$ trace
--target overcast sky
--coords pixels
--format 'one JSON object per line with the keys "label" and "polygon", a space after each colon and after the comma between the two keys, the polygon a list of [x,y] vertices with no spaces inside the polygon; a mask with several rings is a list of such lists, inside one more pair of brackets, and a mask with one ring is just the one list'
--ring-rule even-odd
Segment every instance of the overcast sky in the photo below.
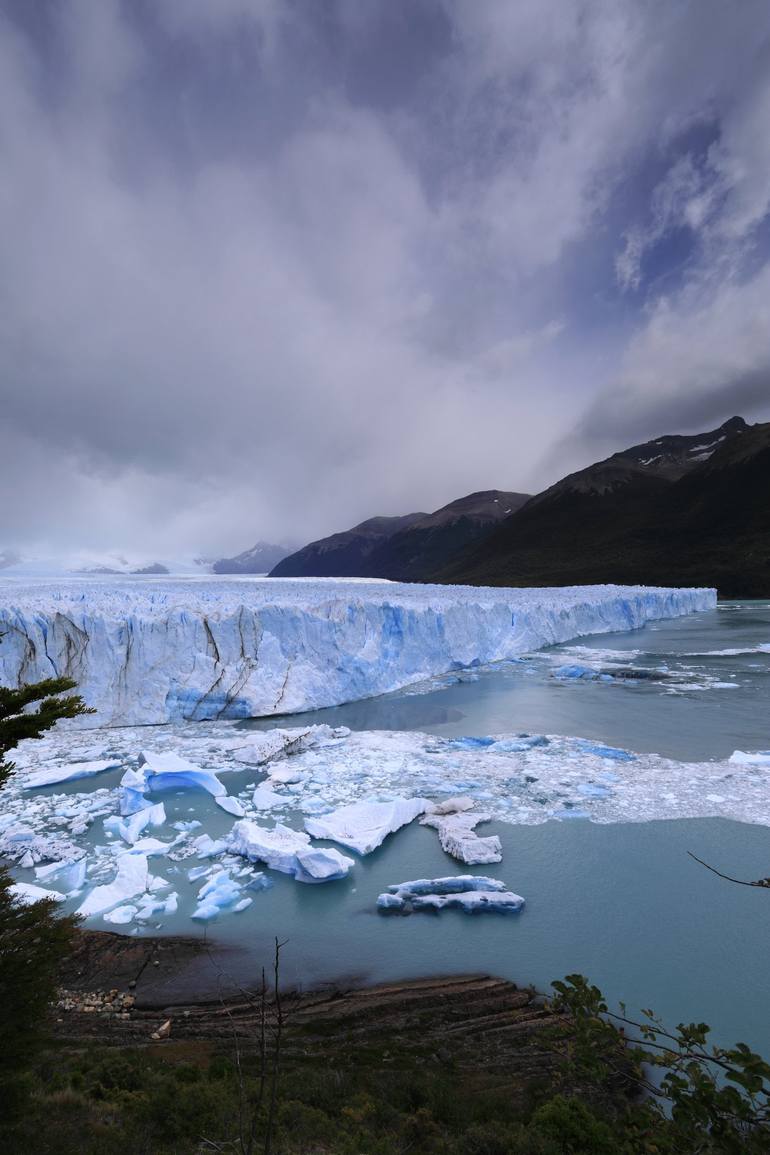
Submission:
{"label": "overcast sky", "polygon": [[260,538],[303,542],[372,515],[432,509],[475,488],[538,490],[570,470],[651,435],[706,429],[739,412],[749,420],[770,420],[770,8],[765,0],[190,0],[0,0],[0,548],[130,550],[149,556],[237,552]]}

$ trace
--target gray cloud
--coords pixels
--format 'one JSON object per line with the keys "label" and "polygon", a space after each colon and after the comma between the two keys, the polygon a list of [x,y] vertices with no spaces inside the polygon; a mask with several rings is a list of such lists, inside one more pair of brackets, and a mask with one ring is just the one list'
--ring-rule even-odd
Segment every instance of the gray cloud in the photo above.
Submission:
{"label": "gray cloud", "polygon": [[[6,494],[0,544],[219,553],[245,547],[253,538],[313,537],[372,514],[430,508],[476,487],[536,488],[610,438],[721,418],[742,407],[762,412],[768,289],[761,234],[770,198],[770,151],[762,133],[770,72],[761,68],[770,22],[765,5],[589,3],[422,3],[336,3],[265,0],[158,0],[157,4],[72,0],[67,5],[0,4],[0,395],[0,481]],[[684,219],[694,236],[687,270],[664,299],[646,279],[646,263]],[[705,119],[716,128],[713,150],[696,166],[682,134]],[[615,259],[627,249],[637,237],[625,297],[616,282]],[[586,321],[586,300],[618,298],[602,323]],[[649,186],[646,203],[630,192]]]}

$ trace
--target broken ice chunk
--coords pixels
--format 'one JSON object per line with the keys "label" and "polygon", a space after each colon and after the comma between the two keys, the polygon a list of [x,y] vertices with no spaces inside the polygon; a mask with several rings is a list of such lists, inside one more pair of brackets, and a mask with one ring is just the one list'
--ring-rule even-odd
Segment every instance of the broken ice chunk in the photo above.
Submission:
{"label": "broken ice chunk", "polygon": [[117,815],[113,815],[103,820],[103,824],[106,831],[119,835],[127,842],[133,845],[138,839],[140,834],[148,825],[155,826],[162,825],[166,819],[166,813],[163,803],[149,805],[123,818]]}
{"label": "broken ice chunk", "polygon": [[79,762],[61,766],[49,767],[34,771],[26,775],[23,782],[24,789],[36,789],[96,775],[108,770],[119,768],[122,760],[113,758],[100,760]]}
{"label": "broken ice chunk", "polygon": [[431,879],[422,879],[390,886],[387,893],[381,894],[377,900],[377,908],[382,911],[398,911],[404,913],[425,910],[440,910],[446,908],[458,908],[468,913],[485,912],[513,913],[520,910],[526,902],[522,897],[505,889],[505,884],[498,880],[483,876],[466,875]]}
{"label": "broken ice chunk", "polygon": [[299,868],[295,874],[297,881],[309,883],[318,883],[338,879],[346,876],[353,865],[354,861],[333,848],[319,848],[311,846],[305,849],[298,850],[296,856]]}
{"label": "broken ice chunk", "polygon": [[276,807],[285,806],[290,799],[270,789],[264,785],[260,785],[253,791],[252,801],[254,806],[259,809],[270,809]]}
{"label": "broken ice chunk", "polygon": [[54,890],[50,890],[27,883],[14,883],[9,888],[9,893],[24,905],[28,905],[43,900],[52,900],[58,902],[65,901],[66,895],[62,893]]}
{"label": "broken ice chunk", "polygon": [[86,874],[86,859],[84,857],[74,862],[59,861],[36,867],[35,874],[39,881],[46,881],[53,880],[68,893],[81,889],[85,882]]}
{"label": "broken ice chunk", "polygon": [[260,861],[281,872],[293,875],[298,881],[307,882],[329,881],[345,877],[355,863],[335,850],[311,847],[309,835],[277,823],[273,829],[264,828],[249,820],[242,820],[234,825],[229,840],[229,850],[252,861]]}
{"label": "broken ice chunk", "polygon": [[269,782],[282,785],[296,784],[302,782],[307,775],[302,772],[297,770],[289,766],[271,769],[269,775]]}
{"label": "broken ice chunk", "polygon": [[112,909],[124,900],[145,892],[148,878],[148,865],[146,856],[126,851],[117,858],[117,874],[111,883],[95,887],[86,897],[76,913],[85,917],[101,914]]}
{"label": "broken ice chunk", "polygon": [[237,798],[230,796],[215,797],[216,804],[233,816],[240,818],[244,816],[244,809],[242,804]]}
{"label": "broken ice chunk", "polygon": [[104,920],[112,924],[123,925],[130,923],[138,913],[138,907],[130,904],[127,904],[116,907],[111,911],[104,914]]}
{"label": "broken ice chunk", "polygon": [[217,917],[220,911],[230,908],[240,910],[251,904],[252,899],[242,899],[242,885],[232,879],[228,871],[221,870],[214,873],[210,879],[202,886],[198,893],[198,905],[192,915],[194,919],[205,921]]}
{"label": "broken ice chunk", "polygon": [[502,847],[499,837],[495,835],[480,837],[474,832],[474,827],[480,823],[490,821],[490,814],[467,812],[442,815],[426,814],[420,822],[437,830],[442,849],[453,857],[469,865],[493,863],[502,861]]}
{"label": "broken ice chunk", "polygon": [[428,811],[429,814],[441,816],[459,813],[472,809],[475,804],[475,800],[467,795],[453,796],[440,803],[432,804]]}
{"label": "broken ice chunk", "polygon": [[224,839],[214,840],[206,833],[193,840],[193,845],[199,858],[207,858],[216,857],[225,852],[227,848],[227,843]]}
{"label": "broken ice chunk", "polygon": [[352,803],[324,816],[305,819],[305,828],[313,836],[338,842],[362,855],[368,854],[381,845],[386,837],[412,821],[431,807],[431,803],[425,798],[410,798],[397,797],[388,802],[360,802]]}

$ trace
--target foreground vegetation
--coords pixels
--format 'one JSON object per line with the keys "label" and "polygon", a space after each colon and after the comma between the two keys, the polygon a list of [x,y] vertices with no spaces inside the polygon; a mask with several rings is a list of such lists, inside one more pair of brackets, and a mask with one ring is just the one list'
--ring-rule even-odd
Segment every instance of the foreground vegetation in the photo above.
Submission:
{"label": "foreground vegetation", "polygon": [[[170,1040],[161,1044],[100,1046],[65,1043],[50,1046],[27,1075],[28,1108],[20,1122],[0,1128],[0,1150],[41,1155],[178,1155],[208,1151],[282,1155],[615,1155],[752,1154],[770,1150],[768,1114],[769,1067],[746,1049],[709,1051],[704,1027],[686,1027],[663,1039],[662,1028],[650,1019],[642,1068],[636,1047],[607,1019],[600,993],[577,975],[557,986],[556,1007],[568,1010],[540,1035],[538,1045],[553,1048],[558,1060],[544,1077],[526,1078],[482,1061],[472,1067],[422,1051],[413,1036],[402,1042],[376,1030],[356,1046],[333,1029],[325,1040],[301,1031],[279,1069],[273,1126],[268,1126],[271,1075],[277,1039],[271,1003],[264,1057],[255,1038],[249,1051],[226,1040]],[[651,1078],[649,1060],[659,1063],[660,1079]]]}
{"label": "foreground vegetation", "polygon": [[[0,869],[0,1108],[6,1118],[25,1110],[24,1072],[42,1038],[40,1027],[56,989],[58,967],[68,952],[75,932],[76,920],[57,916],[54,903],[49,901],[23,906],[15,901],[10,890],[12,879],[6,870]],[[38,738],[61,718],[73,718],[89,712],[80,696],[68,693],[76,687],[71,679],[55,678],[17,689],[0,688],[0,788],[14,771],[14,764],[5,757],[23,739]]]}

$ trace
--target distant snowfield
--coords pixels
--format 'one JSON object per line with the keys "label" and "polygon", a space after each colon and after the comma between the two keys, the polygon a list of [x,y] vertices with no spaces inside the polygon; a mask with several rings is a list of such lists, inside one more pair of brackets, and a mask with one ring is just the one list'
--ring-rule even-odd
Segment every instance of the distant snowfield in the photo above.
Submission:
{"label": "distant snowfield", "polygon": [[302,712],[385,693],[454,669],[490,663],[586,635],[641,627],[647,622],[710,609],[716,605],[716,590],[607,586],[566,587],[555,589],[501,589],[463,586],[403,585],[389,582],[236,578],[88,576],[78,578],[32,580],[11,577],[0,579],[0,683],[12,686],[57,675],[72,677],[97,713],[85,723],[94,726],[148,725],[188,720],[230,719]]}

